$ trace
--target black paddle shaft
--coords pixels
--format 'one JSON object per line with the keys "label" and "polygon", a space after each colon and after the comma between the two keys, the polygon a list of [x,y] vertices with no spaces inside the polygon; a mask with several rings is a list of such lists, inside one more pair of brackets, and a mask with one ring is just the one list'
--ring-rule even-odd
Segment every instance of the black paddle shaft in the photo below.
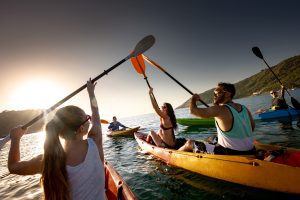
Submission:
{"label": "black paddle shaft", "polygon": [[[193,93],[187,88],[177,80],[171,75],[167,72],[165,71],[163,72],[167,75],[177,83],[189,93],[192,95],[195,94]],[[209,105],[205,103],[205,102],[200,99],[199,100],[200,102],[207,107],[209,107]]]}
{"label": "black paddle shaft", "polygon": [[[160,66],[146,56],[144,55],[143,54],[144,59],[150,63],[151,64],[155,66],[165,73],[168,76],[183,88],[189,93],[192,95],[195,93],[192,92],[186,87],[176,79],[170,74],[166,71]],[[200,99],[199,101],[204,105],[207,107],[209,107],[209,105],[205,103],[205,102]]]}
{"label": "black paddle shaft", "polygon": [[[52,111],[65,102],[74,96],[87,87],[87,84],[85,84],[58,102],[44,112],[43,112],[21,127],[24,129],[28,128],[29,127],[36,122],[42,118],[47,114]],[[91,80],[92,84],[93,83],[105,75],[106,75],[111,71],[123,63],[129,58],[127,57],[122,60],[108,69],[107,70],[103,70],[105,71],[99,75]]]}

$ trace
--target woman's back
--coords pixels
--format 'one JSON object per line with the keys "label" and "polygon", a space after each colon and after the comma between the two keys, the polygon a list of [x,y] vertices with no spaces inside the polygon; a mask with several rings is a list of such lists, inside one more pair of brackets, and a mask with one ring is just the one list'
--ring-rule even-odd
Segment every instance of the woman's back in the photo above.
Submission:
{"label": "woman's back", "polygon": [[99,154],[98,149],[93,139],[87,138],[88,145],[88,149],[84,161],[77,165],[73,166],[67,165],[67,170],[70,187],[71,196],[73,200],[80,199],[105,199],[105,194],[104,187],[105,185],[104,170],[103,164],[100,158]]}

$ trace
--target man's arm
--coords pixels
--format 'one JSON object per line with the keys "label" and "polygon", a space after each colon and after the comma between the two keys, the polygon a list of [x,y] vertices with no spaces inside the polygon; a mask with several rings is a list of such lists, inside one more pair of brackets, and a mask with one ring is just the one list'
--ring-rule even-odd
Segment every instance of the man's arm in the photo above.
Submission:
{"label": "man's arm", "polygon": [[191,97],[190,106],[190,113],[194,115],[199,117],[204,118],[218,117],[220,114],[220,106],[214,106],[206,108],[198,108],[196,103],[199,99],[200,101],[200,96],[198,94],[194,94],[192,98]]}
{"label": "man's arm", "polygon": [[281,98],[284,99],[285,97],[285,92],[286,88],[282,85],[281,86]]}

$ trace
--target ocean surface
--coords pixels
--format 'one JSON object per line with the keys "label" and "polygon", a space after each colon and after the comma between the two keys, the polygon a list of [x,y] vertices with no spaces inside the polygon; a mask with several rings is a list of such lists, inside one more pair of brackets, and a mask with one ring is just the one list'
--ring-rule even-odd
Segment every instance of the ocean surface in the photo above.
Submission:
{"label": "ocean surface", "polygon": [[[103,130],[105,157],[114,167],[128,184],[139,199],[207,199],[247,199],[251,200],[260,199],[300,199],[300,196],[278,193],[252,188],[215,179],[204,176],[179,168],[167,165],[149,155],[143,153],[139,148],[134,138],[123,137],[117,138],[106,137],[107,126],[103,125]],[[40,199],[41,195],[41,190],[39,184],[40,175],[28,176],[21,176],[9,174],[7,167],[7,159],[10,141],[3,148],[0,153],[0,200],[11,199]],[[255,130],[256,138],[259,142],[272,144],[276,144],[291,147],[300,148],[300,119],[296,118],[291,121],[289,119],[282,121],[277,120],[268,122],[257,121]],[[21,155],[22,159],[28,159],[43,152],[43,143],[45,132],[40,132],[24,136],[21,141]],[[151,130],[158,130],[159,126],[159,119],[154,113],[126,118],[119,119],[120,122],[130,127],[141,126],[140,132],[148,132]],[[177,137],[183,137],[197,139],[204,139],[216,133],[216,128],[190,128],[179,125],[179,129],[176,133]],[[234,100],[245,105],[254,113],[258,108],[268,108],[272,99],[268,94],[265,95],[255,96]],[[186,117],[192,117],[189,113],[188,109],[177,109],[175,115],[179,118]],[[300,89],[290,90],[292,96],[300,102]],[[286,95],[287,102],[291,105],[290,101],[290,97]]]}

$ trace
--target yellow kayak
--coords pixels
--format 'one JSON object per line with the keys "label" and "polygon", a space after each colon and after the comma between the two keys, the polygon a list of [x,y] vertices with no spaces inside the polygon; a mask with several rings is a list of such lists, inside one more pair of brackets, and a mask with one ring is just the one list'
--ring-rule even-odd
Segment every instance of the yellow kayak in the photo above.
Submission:
{"label": "yellow kayak", "polygon": [[[150,144],[145,141],[147,134],[138,132],[135,134],[135,138],[142,150],[147,152],[157,158],[162,160],[168,164],[183,168],[203,175],[231,182],[244,185],[273,191],[297,194],[300,194],[300,167],[295,167],[257,159],[253,156],[249,155],[242,156],[232,155],[221,155],[185,152],[165,148],[161,148]],[[255,148],[260,149],[276,150],[282,148],[278,146],[266,145],[257,143]],[[295,151],[299,152],[299,149],[286,148],[285,150],[290,153]]]}
{"label": "yellow kayak", "polygon": [[107,135],[110,136],[132,136],[135,134],[133,133],[138,131],[140,127],[136,127],[134,128],[128,128],[124,130],[114,131],[110,132],[109,131]]}

